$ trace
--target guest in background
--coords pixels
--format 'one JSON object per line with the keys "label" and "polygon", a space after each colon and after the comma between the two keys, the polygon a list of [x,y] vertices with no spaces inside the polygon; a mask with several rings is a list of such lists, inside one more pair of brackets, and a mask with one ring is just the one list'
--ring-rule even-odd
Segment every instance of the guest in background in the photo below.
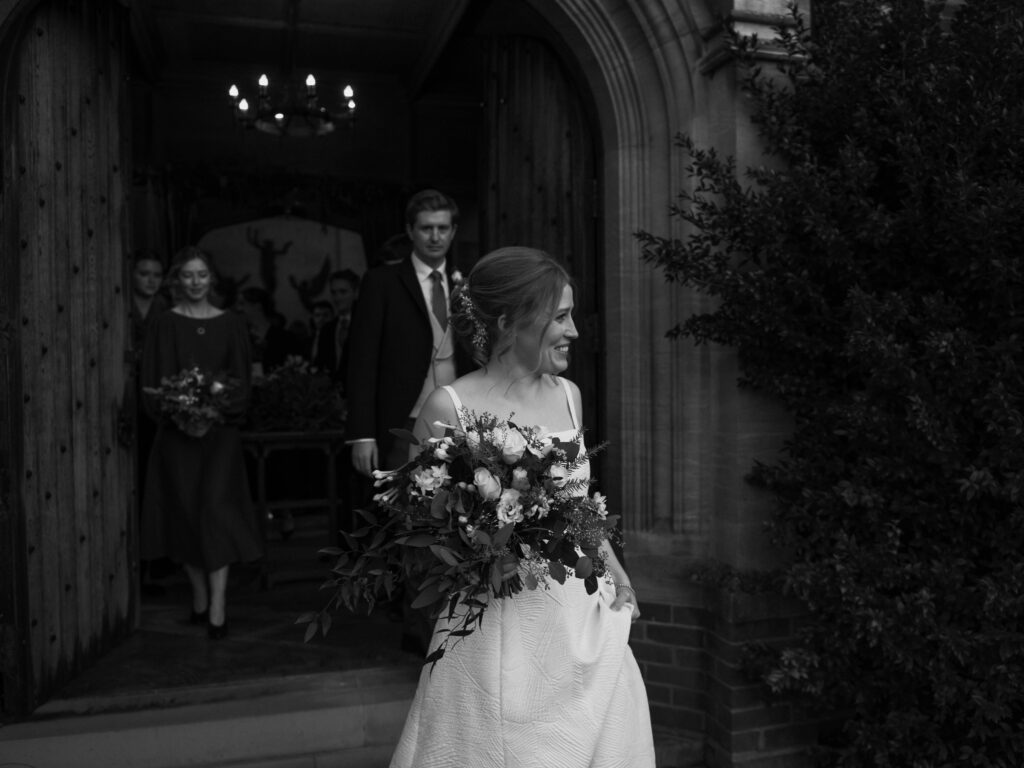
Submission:
{"label": "guest in background", "polygon": [[159,424],[150,457],[144,496],[141,547],[144,560],[165,557],[182,564],[192,587],[191,624],[206,624],[210,639],[220,639],[227,633],[226,592],[230,564],[257,560],[263,553],[262,538],[256,522],[238,425],[243,419],[250,392],[251,365],[249,334],[240,315],[217,308],[208,299],[216,277],[209,256],[197,248],[187,248],[175,257],[168,276],[177,301],[172,309],[158,316],[145,342],[142,366],[142,385],[151,388],[159,387],[162,379],[196,367],[212,376],[220,374],[230,377],[223,423],[211,422],[207,431],[200,436],[184,431],[174,420],[161,413],[155,396],[146,395],[147,412]]}
{"label": "guest in background", "polygon": [[[461,349],[457,350],[448,321],[448,299],[451,289],[452,261],[447,257],[457,231],[458,207],[454,200],[437,190],[424,190],[411,197],[406,208],[407,234],[413,248],[400,263],[370,269],[363,280],[354,312],[348,342],[349,357],[346,371],[348,410],[346,442],[351,451],[351,464],[356,473],[368,479],[376,468],[393,469],[407,462],[409,445],[389,432],[394,427],[411,429],[424,401],[436,387],[450,383],[461,373],[470,370],[471,363]],[[401,647],[411,651],[424,651],[431,625],[412,608],[407,594],[403,607],[405,626]]]}
{"label": "guest in background", "polygon": [[284,363],[288,356],[301,354],[298,344],[290,332],[283,327],[284,318],[275,311],[273,301],[270,295],[265,289],[258,287],[248,287],[240,290],[233,308],[244,317],[249,333],[252,348],[253,372],[256,377],[268,374]]}
{"label": "guest in background", "polygon": [[[164,264],[155,251],[147,250],[137,253],[132,266],[132,289],[130,307],[130,315],[134,369],[132,373],[136,411],[136,487],[141,490],[145,487],[147,462],[156,433],[155,424],[145,413],[140,383],[142,352],[148,331],[158,316],[170,307],[170,303],[162,291],[164,275]],[[161,595],[164,590],[157,582],[168,569],[169,561],[163,560],[154,563],[144,559],[140,564],[141,589],[144,595]]]}
{"label": "guest in background", "polygon": [[374,469],[399,467],[407,458],[408,444],[395,439],[390,430],[396,427],[411,428],[424,400],[437,387],[455,380],[458,366],[467,362],[454,342],[446,321],[451,272],[454,266],[447,257],[457,231],[458,207],[454,200],[437,190],[424,190],[411,197],[406,210],[407,232],[413,250],[399,263],[370,270],[363,281],[350,330],[346,393],[349,401],[348,428],[355,470],[368,478]]}
{"label": "guest in background", "polygon": [[331,273],[329,280],[329,288],[332,306],[335,316],[333,323],[333,347],[335,364],[332,369],[334,377],[341,384],[344,393],[345,381],[345,372],[348,356],[348,341],[353,308],[359,292],[360,276],[349,268]]}
{"label": "guest in background", "polygon": [[170,307],[170,303],[162,292],[164,273],[163,260],[153,251],[142,251],[135,258],[132,271],[132,301],[130,307],[130,313],[132,329],[133,347],[137,354],[140,359],[147,331],[154,318]]}
{"label": "guest in background", "polygon": [[333,373],[336,368],[333,337],[334,333],[334,309],[329,301],[322,300],[314,303],[312,307],[310,322],[312,333],[308,356],[311,366],[319,370]]}

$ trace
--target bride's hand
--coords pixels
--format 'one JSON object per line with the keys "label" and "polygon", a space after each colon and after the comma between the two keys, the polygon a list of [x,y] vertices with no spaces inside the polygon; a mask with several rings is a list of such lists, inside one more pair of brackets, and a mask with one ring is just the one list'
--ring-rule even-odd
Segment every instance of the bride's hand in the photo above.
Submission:
{"label": "bride's hand", "polygon": [[622,584],[615,584],[616,596],[611,606],[613,610],[617,610],[627,605],[631,611],[631,622],[637,621],[640,617],[640,611],[637,602],[635,592],[630,585]]}

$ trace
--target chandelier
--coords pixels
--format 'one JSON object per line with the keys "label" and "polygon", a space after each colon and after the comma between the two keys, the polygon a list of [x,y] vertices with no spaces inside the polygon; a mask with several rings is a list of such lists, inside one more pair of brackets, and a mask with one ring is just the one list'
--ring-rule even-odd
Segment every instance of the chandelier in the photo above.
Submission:
{"label": "chandelier", "polygon": [[288,85],[281,99],[276,101],[271,98],[269,78],[264,73],[258,80],[256,101],[254,105],[242,96],[237,86],[232,83],[228,92],[236,120],[244,127],[257,129],[273,135],[285,137],[304,137],[325,135],[335,130],[336,124],[352,120],[356,107],[354,88],[349,84],[342,89],[343,105],[341,110],[332,112],[319,104],[316,80],[312,74],[307,75],[304,89],[296,89],[292,83]]}

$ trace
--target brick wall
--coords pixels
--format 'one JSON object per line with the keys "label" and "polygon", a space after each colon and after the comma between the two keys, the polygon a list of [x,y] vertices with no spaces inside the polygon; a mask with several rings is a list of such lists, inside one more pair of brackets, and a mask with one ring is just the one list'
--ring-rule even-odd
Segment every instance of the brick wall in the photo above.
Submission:
{"label": "brick wall", "polygon": [[754,595],[711,589],[704,591],[699,606],[644,602],[643,616],[633,628],[630,644],[645,679],[654,730],[676,745],[674,756],[659,754],[659,768],[803,768],[811,763],[802,753],[816,741],[817,725],[799,708],[788,702],[765,702],[763,686],[747,679],[741,669],[743,646],[750,641],[780,642],[793,635],[800,614],[797,606],[774,595]]}

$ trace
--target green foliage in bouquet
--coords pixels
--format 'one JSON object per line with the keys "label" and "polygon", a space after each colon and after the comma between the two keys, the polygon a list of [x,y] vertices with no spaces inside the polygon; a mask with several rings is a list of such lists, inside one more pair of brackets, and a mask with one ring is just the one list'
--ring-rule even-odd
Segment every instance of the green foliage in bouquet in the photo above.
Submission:
{"label": "green foliage in bouquet", "polygon": [[[345,536],[346,546],[326,551],[338,558],[327,586],[335,590],[330,603],[319,615],[306,615],[308,639],[320,627],[325,634],[330,626],[330,611],[343,605],[352,610],[372,606],[382,596],[390,596],[402,580],[419,590],[411,605],[445,615],[453,625],[425,663],[436,663],[444,654],[451,638],[465,638],[479,627],[490,599],[510,598],[523,589],[545,588],[549,577],[563,584],[568,577],[582,579],[589,594],[595,592],[607,566],[599,547],[605,539],[617,537],[617,516],[608,514],[601,494],[587,495],[589,480],[571,477],[603,446],[581,453],[579,439],[566,442],[491,416],[464,411],[462,419],[468,430],[445,424],[445,436],[426,440],[415,459],[396,471],[377,473],[377,509],[362,513],[367,525]],[[418,444],[410,433],[395,432]]]}
{"label": "green foliage in bouquet", "polygon": [[225,410],[230,404],[230,391],[236,387],[238,382],[223,374],[213,374],[194,367],[180,371],[177,375],[162,378],[159,387],[144,387],[142,391],[156,398],[160,413],[170,418],[181,431],[193,437],[203,437],[214,423],[223,423]]}
{"label": "green foliage in bouquet", "polygon": [[254,380],[248,415],[249,428],[255,431],[295,431],[310,432],[343,429],[345,420],[345,404],[339,388],[329,375],[312,367],[302,357],[288,357],[284,364],[265,376]]}
{"label": "green foliage in bouquet", "polygon": [[769,532],[786,556],[785,589],[804,603],[811,619],[795,641],[769,658],[763,679],[775,693],[796,693],[843,714],[845,724],[821,758],[827,765],[1009,768],[1024,765],[1024,376],[1024,20],[1024,3],[990,0],[951,3],[916,0],[838,0],[815,3],[811,28],[795,9],[774,44],[783,64],[759,70],[756,41],[735,40],[750,68],[745,85],[773,166],[737,171],[733,161],[680,136],[692,179],[672,212],[686,227],[682,240],[640,233],[645,258],[674,282],[714,298],[713,310],[686,318],[670,335],[734,346],[742,368],[742,385],[776,396],[794,418],[782,460],[755,467],[752,477],[778,499]]}

